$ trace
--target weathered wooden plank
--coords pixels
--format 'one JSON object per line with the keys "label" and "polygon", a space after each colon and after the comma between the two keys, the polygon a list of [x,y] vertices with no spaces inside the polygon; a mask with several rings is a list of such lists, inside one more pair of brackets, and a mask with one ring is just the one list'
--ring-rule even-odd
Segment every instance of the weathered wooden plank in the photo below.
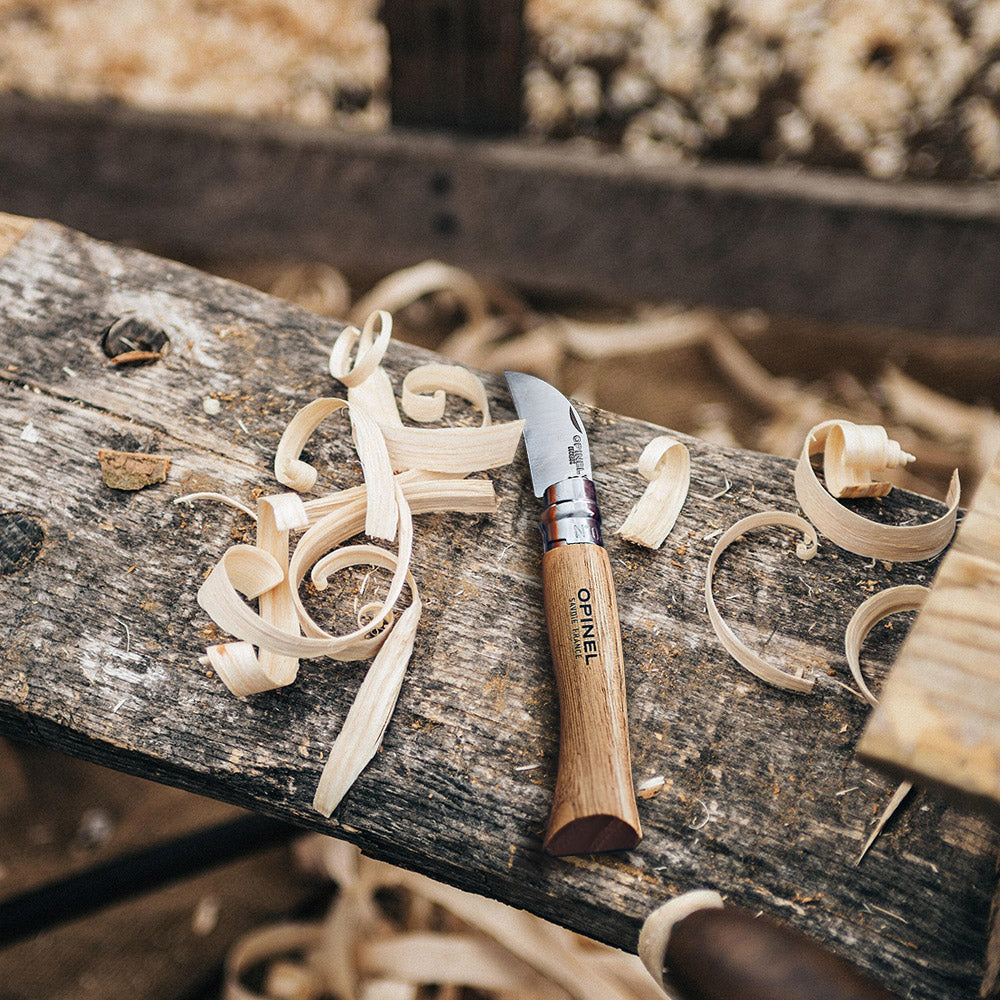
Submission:
{"label": "weathered wooden plank", "polygon": [[980,485],[950,549],[934,579],[930,594],[903,646],[858,749],[868,759],[923,782],[935,783],[997,811],[1000,807],[1000,455]]}
{"label": "weathered wooden plank", "polygon": [[[332,390],[324,358],[339,325],[245,288],[139,252],[103,244],[50,223],[35,223],[0,262],[0,494],[10,535],[23,554],[0,576],[0,721],[7,732],[352,840],[372,854],[531,910],[603,940],[632,948],[641,919],[663,898],[696,886],[716,887],[735,903],[794,923],[913,998],[973,996],[979,976],[994,877],[995,831],[990,822],[923,794],[892,823],[859,868],[853,859],[892,787],[853,756],[867,707],[844,690],[843,630],[855,606],[877,585],[930,580],[935,564],[888,568],[838,552],[828,543],[805,569],[796,562],[787,533],[745,542],[720,562],[715,588],[724,613],[771,654],[817,673],[816,691],[806,698],[764,687],[729,661],[710,631],[701,593],[715,533],[745,514],[771,506],[795,507],[789,462],[690,440],[693,482],[689,499],[665,548],[653,553],[619,541],[612,533],[643,488],[634,465],[655,427],[584,407],[618,592],[626,665],[634,775],[667,777],[660,795],[638,803],[645,836],[636,851],[557,861],[539,850],[557,768],[557,708],[541,605],[535,503],[524,459],[492,475],[500,507],[492,516],[435,515],[418,518],[415,567],[425,604],[412,664],[382,750],[328,822],[310,808],[323,761],[365,667],[313,660],[290,688],[239,702],[197,662],[205,644],[219,637],[193,599],[206,568],[250,525],[228,508],[170,503],[190,489],[216,489],[248,500],[254,487],[278,490],[269,470],[279,433],[298,406]],[[110,368],[98,342],[104,328],[123,312],[143,315],[168,330],[173,350],[161,362],[134,369]],[[128,495],[104,487],[95,456],[101,447],[166,454],[172,461],[168,482]],[[353,484],[360,470],[347,435],[333,431],[314,452],[325,471],[321,486]],[[894,653],[893,631],[880,630],[865,650],[874,685]],[[907,518],[940,505],[895,493],[874,513]],[[395,381],[427,353],[395,344],[386,363]],[[497,420],[515,416],[504,386],[486,378]],[[214,418],[201,405],[210,393],[223,404]]]}
{"label": "weathered wooden plank", "polygon": [[188,260],[221,255],[316,259],[372,276],[433,257],[531,289],[631,301],[676,299],[725,307],[757,307],[779,314],[966,333],[997,333],[1000,316],[994,280],[1000,266],[1000,194],[994,185],[899,184],[773,167],[719,164],[664,166],[512,140],[488,142],[400,131],[368,136],[271,123],[153,114],[132,109],[48,104],[8,95],[0,99],[0,209],[57,220],[104,238],[126,241]]}

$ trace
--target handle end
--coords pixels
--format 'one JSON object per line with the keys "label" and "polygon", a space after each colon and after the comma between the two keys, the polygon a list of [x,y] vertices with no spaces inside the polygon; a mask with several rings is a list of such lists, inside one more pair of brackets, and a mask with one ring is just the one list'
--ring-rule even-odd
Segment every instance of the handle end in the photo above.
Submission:
{"label": "handle end", "polygon": [[642,833],[637,813],[633,810],[633,815],[624,817],[605,813],[565,818],[560,817],[555,810],[550,820],[543,846],[546,853],[555,856],[577,855],[631,849],[641,841]]}

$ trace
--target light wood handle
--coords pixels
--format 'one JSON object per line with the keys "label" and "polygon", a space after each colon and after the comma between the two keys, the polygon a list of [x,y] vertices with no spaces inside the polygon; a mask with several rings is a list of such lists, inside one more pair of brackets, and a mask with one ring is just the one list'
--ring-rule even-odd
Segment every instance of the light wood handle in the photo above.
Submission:
{"label": "light wood handle", "polygon": [[579,854],[633,848],[642,838],[632,781],[620,627],[610,564],[605,548],[595,544],[569,544],[550,549],[543,555],[542,572],[545,608],[560,705],[560,744],[557,784],[543,848],[552,855]]}

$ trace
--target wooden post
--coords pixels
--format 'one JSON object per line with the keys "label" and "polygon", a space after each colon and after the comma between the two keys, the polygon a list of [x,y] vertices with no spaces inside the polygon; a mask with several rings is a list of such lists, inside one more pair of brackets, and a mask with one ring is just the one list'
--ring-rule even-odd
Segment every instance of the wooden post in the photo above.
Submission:
{"label": "wooden post", "polygon": [[390,39],[392,121],[396,126],[449,129],[483,135],[516,132],[522,123],[523,31],[523,0],[385,0],[382,14]]}
{"label": "wooden post", "polygon": [[903,645],[858,747],[861,757],[921,784],[931,783],[977,802],[996,815],[1000,812],[1000,558],[1000,454],[980,486],[939,569],[925,603]]}

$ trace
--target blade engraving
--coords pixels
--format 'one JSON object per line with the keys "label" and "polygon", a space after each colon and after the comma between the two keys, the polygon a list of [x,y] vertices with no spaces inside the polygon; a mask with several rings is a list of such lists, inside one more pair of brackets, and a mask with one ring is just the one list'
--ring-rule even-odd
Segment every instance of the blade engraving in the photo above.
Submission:
{"label": "blade engraving", "polygon": [[571,477],[591,477],[591,467],[587,437],[582,421],[572,405],[563,395],[545,381],[523,373],[506,371],[505,375],[518,416],[525,420],[524,437],[535,495],[541,497],[549,486]]}

